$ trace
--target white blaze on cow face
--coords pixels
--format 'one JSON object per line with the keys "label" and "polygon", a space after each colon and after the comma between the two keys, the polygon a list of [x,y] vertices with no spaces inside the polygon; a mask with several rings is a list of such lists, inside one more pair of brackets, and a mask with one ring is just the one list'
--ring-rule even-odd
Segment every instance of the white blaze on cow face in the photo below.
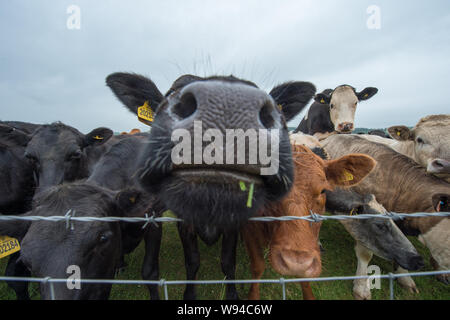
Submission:
{"label": "white blaze on cow face", "polygon": [[359,101],[357,97],[353,88],[349,86],[342,86],[335,89],[331,97],[330,104],[330,116],[331,120],[334,125],[337,132],[346,133],[351,132],[354,127],[354,121],[356,108]]}
{"label": "white blaze on cow face", "polygon": [[427,168],[428,172],[439,175],[450,175],[450,115],[432,115],[421,119],[413,129],[410,129],[405,126],[395,126],[388,129],[391,136],[402,143],[400,152],[410,157],[423,167]]}

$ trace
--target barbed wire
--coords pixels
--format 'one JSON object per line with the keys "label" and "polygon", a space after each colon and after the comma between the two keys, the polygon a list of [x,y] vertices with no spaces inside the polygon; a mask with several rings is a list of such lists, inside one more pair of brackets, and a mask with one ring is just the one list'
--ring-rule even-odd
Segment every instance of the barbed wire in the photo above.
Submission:
{"label": "barbed wire", "polygon": [[[66,227],[73,229],[73,222],[117,222],[140,223],[144,223],[143,229],[150,223],[155,224],[169,222],[183,222],[181,218],[167,217],[156,217],[154,213],[151,216],[145,213],[145,217],[81,217],[75,216],[75,211],[70,210],[63,216],[34,216],[30,215],[24,216],[4,215],[0,216],[0,221],[27,221],[31,222],[36,221],[57,222],[66,221]],[[274,222],[304,220],[310,222],[320,222],[328,220],[355,220],[378,219],[390,219],[397,220],[407,218],[445,217],[450,217],[450,212],[442,212],[426,213],[422,212],[416,213],[400,213],[388,212],[381,214],[342,215],[324,215],[311,212],[309,216],[302,216],[258,217],[252,217],[248,219],[249,221],[262,222]]]}
{"label": "barbed wire", "polygon": [[41,283],[50,287],[50,299],[55,301],[54,283],[66,283],[75,281],[81,284],[100,284],[123,285],[157,285],[163,288],[165,300],[169,300],[168,293],[168,286],[173,285],[177,285],[196,284],[201,285],[224,284],[250,284],[254,283],[267,284],[280,284],[282,289],[282,298],[286,301],[286,283],[316,282],[335,281],[343,281],[365,279],[389,279],[389,284],[390,300],[394,299],[394,289],[393,281],[398,278],[409,277],[433,276],[450,274],[450,270],[443,270],[439,271],[432,271],[405,273],[394,273],[374,275],[350,276],[323,277],[313,278],[293,278],[287,279],[283,278],[273,279],[267,279],[219,280],[168,280],[164,279],[156,280],[136,280],[114,279],[73,279],[55,278],[47,277],[43,278],[31,277],[16,277],[0,276],[0,281],[29,282]]}

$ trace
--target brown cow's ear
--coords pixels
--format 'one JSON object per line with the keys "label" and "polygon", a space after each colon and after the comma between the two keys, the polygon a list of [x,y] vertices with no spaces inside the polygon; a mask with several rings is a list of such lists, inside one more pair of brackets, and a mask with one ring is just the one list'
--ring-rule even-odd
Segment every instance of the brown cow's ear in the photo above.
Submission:
{"label": "brown cow's ear", "polygon": [[388,132],[393,139],[400,141],[410,141],[414,140],[414,136],[413,133],[408,127],[404,126],[393,126],[388,128]]}
{"label": "brown cow's ear", "polygon": [[450,203],[449,198],[450,200],[450,195],[448,194],[436,194],[432,196],[433,208],[434,208],[436,212],[450,212]]}
{"label": "brown cow's ear", "polygon": [[342,157],[336,160],[327,161],[325,170],[327,178],[330,184],[334,186],[350,186],[355,185],[362,181],[374,168],[376,165],[376,161],[371,157],[367,155],[361,154],[351,154]]}

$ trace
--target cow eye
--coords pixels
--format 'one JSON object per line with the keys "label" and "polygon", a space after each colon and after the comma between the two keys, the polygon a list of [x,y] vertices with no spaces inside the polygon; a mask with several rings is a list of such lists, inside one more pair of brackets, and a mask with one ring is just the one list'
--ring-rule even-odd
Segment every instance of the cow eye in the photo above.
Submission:
{"label": "cow eye", "polygon": [[417,143],[422,144],[424,144],[424,140],[421,138],[419,137],[416,139]]}
{"label": "cow eye", "polygon": [[28,161],[33,164],[37,163],[38,161],[37,157],[33,156],[35,155],[29,154],[27,154],[25,155]]}
{"label": "cow eye", "polygon": [[326,193],[326,189],[323,189],[321,192],[321,194],[325,194]]}
{"label": "cow eye", "polygon": [[333,109],[334,108],[334,104],[330,104],[330,109]]}
{"label": "cow eye", "polygon": [[78,150],[74,152],[69,155],[68,159],[71,160],[76,160],[81,158],[81,152],[82,151]]}
{"label": "cow eye", "polygon": [[104,244],[108,242],[111,237],[111,233],[109,232],[105,232],[107,233],[102,233],[99,237],[98,241],[100,244]]}

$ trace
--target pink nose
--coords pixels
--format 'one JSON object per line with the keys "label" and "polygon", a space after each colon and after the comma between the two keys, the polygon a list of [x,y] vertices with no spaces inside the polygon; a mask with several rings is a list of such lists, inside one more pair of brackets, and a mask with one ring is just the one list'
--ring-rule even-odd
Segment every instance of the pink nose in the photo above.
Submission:
{"label": "pink nose", "polygon": [[338,131],[343,132],[349,132],[353,130],[353,125],[354,127],[353,123],[347,122],[343,122],[345,123],[340,123],[338,126]]}
{"label": "pink nose", "polygon": [[433,173],[441,173],[439,174],[446,173],[450,173],[450,161],[449,161],[442,159],[434,159],[428,166],[427,171]]}

